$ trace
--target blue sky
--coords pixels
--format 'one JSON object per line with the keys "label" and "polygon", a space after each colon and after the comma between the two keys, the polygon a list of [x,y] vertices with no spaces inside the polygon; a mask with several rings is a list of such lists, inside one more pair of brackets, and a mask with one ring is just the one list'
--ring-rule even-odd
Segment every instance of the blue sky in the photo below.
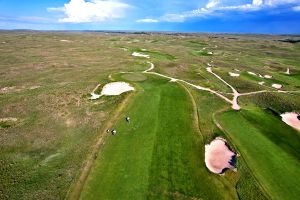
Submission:
{"label": "blue sky", "polygon": [[49,30],[129,30],[162,31],[203,32],[255,33],[261,33],[282,34],[287,33],[300,34],[300,0],[25,0],[0,0],[0,29],[26,29]]}

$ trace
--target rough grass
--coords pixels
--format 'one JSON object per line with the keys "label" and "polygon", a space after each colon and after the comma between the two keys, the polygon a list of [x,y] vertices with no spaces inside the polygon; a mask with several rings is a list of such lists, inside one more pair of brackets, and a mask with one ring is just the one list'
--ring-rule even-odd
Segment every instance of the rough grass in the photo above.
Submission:
{"label": "rough grass", "polygon": [[[71,185],[77,181],[80,170],[89,155],[101,128],[110,117],[116,107],[122,100],[122,96],[114,97],[105,97],[93,102],[88,100],[89,94],[98,83],[103,84],[109,82],[108,76],[122,71],[140,72],[148,68],[147,59],[134,57],[130,55],[133,50],[150,55],[156,66],[155,71],[186,80],[196,84],[208,86],[225,93],[229,91],[227,87],[205,71],[206,63],[212,63],[217,73],[241,92],[249,92],[267,88],[258,85],[256,81],[248,77],[229,78],[228,72],[236,68],[243,72],[249,71],[272,74],[275,80],[285,83],[284,90],[299,90],[300,43],[286,43],[277,41],[287,36],[232,35],[178,34],[167,34],[155,33],[151,34],[99,33],[52,32],[0,31],[0,118],[17,117],[19,122],[8,127],[6,123],[0,125],[0,199],[64,199]],[[170,164],[170,179],[161,181],[168,192],[161,194],[159,189],[155,190],[153,182],[151,187],[155,192],[147,193],[148,197],[162,195],[162,198],[187,199],[192,195],[214,198],[220,194],[222,198],[232,197],[235,189],[241,199],[250,199],[261,194],[249,191],[256,191],[257,184],[261,185],[261,180],[252,178],[252,172],[248,170],[246,163],[239,162],[241,170],[237,173],[228,173],[224,178],[208,173],[202,164],[196,171],[191,167],[189,173],[195,173],[193,178],[180,185],[185,178],[181,174],[177,177],[172,174],[176,171]],[[212,117],[214,112],[228,106],[227,103],[208,93],[192,90],[197,105],[202,142],[191,142],[191,134],[183,142],[184,146],[188,143],[196,149],[199,157],[195,158],[195,163],[203,161],[204,145],[216,136],[226,136],[213,124]],[[272,94],[268,93],[239,98],[241,105],[268,108],[278,113],[289,111],[300,111],[299,94]],[[157,144],[166,146],[161,155],[171,157],[167,147],[173,151],[173,144],[182,145],[177,140],[170,143],[163,135],[159,135],[166,142]],[[195,56],[191,53],[204,47],[209,51],[215,52],[213,56]],[[141,87],[139,81],[131,83],[141,91],[148,91],[155,85],[147,85],[146,79]],[[150,105],[140,108],[145,110],[144,116],[155,122],[157,115],[151,115]],[[213,183],[204,183],[204,187],[214,188],[215,195],[201,190],[201,181],[207,179]],[[290,136],[278,146],[285,151],[289,151],[285,143],[294,147],[290,140],[296,140]],[[184,102],[170,102],[176,109],[180,104],[185,108],[190,108]],[[167,91],[164,98],[168,103],[168,97],[177,94],[171,87],[170,95]],[[187,187],[201,176],[205,177],[199,181],[199,186]],[[183,150],[174,153],[181,163],[181,155],[188,153]],[[291,70],[292,75],[284,75],[288,66]],[[131,146],[143,144],[138,138]],[[5,87],[16,87],[10,91],[1,91]],[[187,171],[181,165],[177,168],[183,173]],[[123,51],[118,47],[129,47],[130,51]],[[150,96],[143,101],[149,103],[153,97]],[[134,187],[137,185],[131,182],[127,187]],[[169,111],[175,116],[175,111],[168,107]],[[154,123],[150,123],[146,126],[153,128]],[[184,119],[178,119],[182,122],[189,123]],[[227,140],[234,146],[235,141]],[[173,138],[181,139],[181,134]],[[71,42],[60,42],[67,39]],[[148,49],[143,52],[141,48]],[[181,191],[173,193],[176,189]],[[135,176],[140,175],[130,172]],[[184,123],[184,127],[190,127]],[[154,177],[156,181],[160,177]],[[153,111],[159,113],[158,109]],[[166,187],[167,182],[170,186]]]}

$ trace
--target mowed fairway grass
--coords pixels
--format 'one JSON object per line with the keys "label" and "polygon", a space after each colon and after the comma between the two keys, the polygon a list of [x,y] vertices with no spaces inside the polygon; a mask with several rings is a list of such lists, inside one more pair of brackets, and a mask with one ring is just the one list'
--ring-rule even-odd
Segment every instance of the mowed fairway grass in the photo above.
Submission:
{"label": "mowed fairway grass", "polygon": [[[136,86],[138,90],[135,95],[133,100],[124,114],[114,128],[118,131],[118,135],[108,138],[103,148],[100,152],[81,194],[81,199],[193,199],[237,199],[236,193],[233,186],[231,188],[224,178],[212,174],[205,168],[204,159],[204,145],[201,135],[195,122],[194,110],[191,98],[185,89],[177,83],[172,83],[165,79],[161,79],[154,76],[149,75],[147,81],[139,82]],[[131,116],[130,124],[125,121],[125,116]]]}
{"label": "mowed fairway grass", "polygon": [[282,122],[279,117],[273,115],[264,110],[257,108],[249,108],[239,112],[233,111],[228,111],[219,115],[217,118],[223,128],[228,136],[235,145],[247,163],[256,178],[272,199],[278,199],[282,200],[287,199],[299,199],[300,193],[299,181],[300,177],[299,153],[300,149],[300,134]]}

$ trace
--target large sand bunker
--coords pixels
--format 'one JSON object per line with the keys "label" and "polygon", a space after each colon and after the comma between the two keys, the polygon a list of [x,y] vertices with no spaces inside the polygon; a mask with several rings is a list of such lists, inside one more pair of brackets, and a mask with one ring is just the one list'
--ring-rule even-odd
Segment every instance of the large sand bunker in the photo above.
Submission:
{"label": "large sand bunker", "polygon": [[111,82],[113,83],[109,83],[104,86],[101,92],[101,95],[113,96],[114,95],[119,95],[125,92],[129,91],[133,91],[135,89],[127,83],[125,82]]}
{"label": "large sand bunker", "polygon": [[128,83],[124,82],[112,82],[107,84],[103,87],[100,95],[95,93],[95,92],[100,85],[100,84],[95,88],[91,94],[92,95],[91,100],[95,100],[99,98],[104,95],[108,96],[112,96],[119,95],[128,91],[133,91],[134,89],[134,87],[130,86]]}
{"label": "large sand bunker", "polygon": [[235,166],[236,154],[229,149],[228,147],[225,139],[218,137],[209,144],[205,145],[205,163],[207,168],[212,172],[218,174],[222,174],[224,173],[226,169],[235,169]]}
{"label": "large sand bunker", "polygon": [[291,112],[290,113],[286,113],[279,115],[282,117],[282,121],[289,125],[290,126],[300,131],[300,115],[299,113]]}

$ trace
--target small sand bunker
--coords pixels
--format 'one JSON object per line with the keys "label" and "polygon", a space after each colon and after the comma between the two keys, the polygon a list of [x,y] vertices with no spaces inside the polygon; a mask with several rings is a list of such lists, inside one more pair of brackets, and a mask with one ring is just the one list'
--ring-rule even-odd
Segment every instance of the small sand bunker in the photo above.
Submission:
{"label": "small sand bunker", "polygon": [[133,51],[132,56],[139,57],[150,58],[150,56],[148,55],[136,52],[134,52]]}
{"label": "small sand bunker", "polygon": [[290,75],[290,69],[288,67],[287,70],[285,73],[285,74]]}
{"label": "small sand bunker", "polygon": [[249,71],[246,72],[251,75],[257,76],[256,73]]}
{"label": "small sand bunker", "polygon": [[291,112],[290,113],[286,113],[279,115],[282,117],[282,121],[289,125],[290,126],[298,130],[299,132],[300,130],[300,115],[299,113]]}
{"label": "small sand bunker", "polygon": [[123,93],[128,91],[132,91],[135,90],[134,87],[130,86],[128,83],[124,82],[111,82],[113,83],[109,83],[104,86],[101,92],[101,95],[111,96],[115,95],[119,95]]}
{"label": "small sand bunker", "polygon": [[223,174],[226,170],[227,169],[235,169],[236,155],[235,153],[230,150],[227,144],[225,139],[218,137],[217,138],[213,140],[210,144],[205,145],[205,163],[207,168],[212,172],[218,174]]}
{"label": "small sand bunker", "polygon": [[17,118],[9,117],[7,118],[0,118],[0,122],[16,122],[18,119]]}
{"label": "small sand bunker", "polygon": [[240,75],[240,74],[229,72],[228,74],[233,77],[239,77]]}
{"label": "small sand bunker", "polygon": [[72,41],[68,40],[62,39],[64,40],[59,40],[62,42],[70,43]]}
{"label": "small sand bunker", "polygon": [[282,87],[282,85],[280,84],[272,84],[272,87],[277,89],[281,89]]}
{"label": "small sand bunker", "polygon": [[207,52],[207,54],[212,55],[213,55],[213,52]]}
{"label": "small sand bunker", "polygon": [[264,85],[265,83],[263,80],[262,82],[258,82],[259,85]]}
{"label": "small sand bunker", "polygon": [[264,78],[271,79],[273,77],[270,75],[264,75]]}

